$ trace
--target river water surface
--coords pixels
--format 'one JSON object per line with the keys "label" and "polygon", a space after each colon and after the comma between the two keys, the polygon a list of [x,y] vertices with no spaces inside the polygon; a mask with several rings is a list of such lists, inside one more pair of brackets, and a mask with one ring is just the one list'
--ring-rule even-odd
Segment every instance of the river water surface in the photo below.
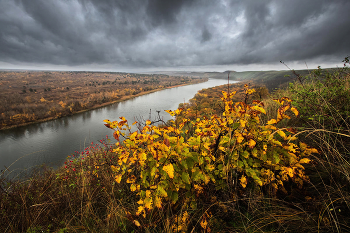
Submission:
{"label": "river water surface", "polygon": [[[113,131],[104,126],[103,120],[107,119],[112,120],[120,120],[119,117],[124,116],[130,124],[134,122],[136,117],[141,118],[148,119],[151,111],[151,119],[155,119],[156,111],[160,111],[160,115],[166,121],[172,117],[163,110],[174,110],[178,108],[179,103],[188,102],[200,90],[206,88],[227,84],[227,80],[223,79],[209,79],[208,82],[167,89],[133,98],[125,101],[104,107],[46,122],[0,131],[0,170],[7,168],[15,173],[44,164],[54,167],[61,165],[67,157],[76,151],[82,151],[93,142],[97,142],[102,139],[106,138],[107,134],[111,139]],[[229,83],[234,83],[234,80]]]}

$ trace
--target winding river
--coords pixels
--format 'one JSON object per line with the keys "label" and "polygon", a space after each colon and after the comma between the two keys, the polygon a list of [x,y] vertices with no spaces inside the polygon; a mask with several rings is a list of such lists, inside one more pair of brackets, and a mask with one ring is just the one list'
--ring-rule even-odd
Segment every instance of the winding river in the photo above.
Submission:
{"label": "winding river", "polygon": [[[209,79],[207,82],[185,86],[176,87],[144,95],[118,103],[104,107],[46,122],[29,125],[12,129],[0,131],[0,170],[7,168],[14,173],[21,171],[27,171],[36,166],[46,164],[52,167],[56,167],[61,165],[65,159],[75,151],[82,151],[93,142],[97,142],[102,139],[106,138],[106,134],[112,139],[112,131],[104,126],[103,120],[107,119],[111,120],[119,120],[119,116],[124,116],[131,124],[137,118],[143,117],[144,119],[148,119],[151,113],[151,119],[155,119],[156,111],[160,111],[160,115],[166,121],[172,117],[163,110],[173,110],[177,109],[178,105],[184,101],[188,102],[200,90],[206,88],[227,84],[227,79]],[[232,84],[237,81],[231,81]]]}

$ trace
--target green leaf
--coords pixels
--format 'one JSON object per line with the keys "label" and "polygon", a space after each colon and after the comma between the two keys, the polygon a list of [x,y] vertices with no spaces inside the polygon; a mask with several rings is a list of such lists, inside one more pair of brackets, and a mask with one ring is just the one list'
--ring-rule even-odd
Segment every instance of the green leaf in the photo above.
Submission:
{"label": "green leaf", "polygon": [[198,177],[199,173],[199,170],[197,169],[196,168],[194,172],[192,172],[192,176],[191,176],[194,181],[198,181],[199,179],[199,175]]}
{"label": "green leaf", "polygon": [[172,202],[175,203],[177,202],[178,198],[178,194],[175,190],[173,193],[172,191],[171,198]]}
{"label": "green leaf", "polygon": [[199,163],[199,165],[203,164],[204,160],[204,158],[203,157],[199,157],[198,159]]}
{"label": "green leaf", "polygon": [[188,168],[190,171],[193,167],[195,162],[192,157],[188,157],[187,159],[186,157],[187,166],[188,164]]}
{"label": "green leaf", "polygon": [[240,125],[240,124],[241,123],[237,122],[233,124],[233,130],[237,129]]}
{"label": "green leaf", "polygon": [[257,157],[258,153],[258,151],[256,147],[255,146],[251,153],[254,157]]}
{"label": "green leaf", "polygon": [[184,159],[183,161],[182,159],[181,164],[186,170],[188,170],[188,166],[186,161]]}
{"label": "green leaf", "polygon": [[243,151],[243,153],[241,154],[244,158],[248,159],[249,155],[249,152],[247,151]]}
{"label": "green leaf", "polygon": [[234,161],[238,160],[239,156],[238,152],[235,150],[233,151],[231,156]]}
{"label": "green leaf", "polygon": [[191,201],[190,205],[192,209],[197,209],[197,205],[196,201]]}
{"label": "green leaf", "polygon": [[199,157],[197,152],[191,152],[192,158],[194,162],[198,163],[199,162],[198,157]]}
{"label": "green leaf", "polygon": [[181,176],[183,181],[188,184],[190,184],[190,178],[188,173],[184,172],[183,172]]}
{"label": "green leaf", "polygon": [[167,197],[168,194],[167,193],[162,186],[158,186],[157,189],[157,193],[158,191],[159,196],[166,197]]}
{"label": "green leaf", "polygon": [[273,161],[276,165],[277,164],[280,162],[280,158],[278,153],[275,151],[273,151]]}
{"label": "green leaf", "polygon": [[148,175],[149,177],[149,172],[147,171],[143,171],[141,172],[142,176],[142,183],[146,183],[145,182],[147,178]]}
{"label": "green leaf", "polygon": [[150,177],[154,177],[157,169],[157,167],[152,167],[150,174]]}

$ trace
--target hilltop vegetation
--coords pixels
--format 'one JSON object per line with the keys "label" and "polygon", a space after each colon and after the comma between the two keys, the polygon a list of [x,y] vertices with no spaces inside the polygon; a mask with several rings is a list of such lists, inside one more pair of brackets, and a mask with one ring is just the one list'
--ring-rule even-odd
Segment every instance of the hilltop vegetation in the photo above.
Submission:
{"label": "hilltop vegetation", "polygon": [[0,129],[38,121],[52,119],[73,114],[80,111],[94,108],[114,102],[119,101],[149,92],[179,85],[196,83],[205,81],[206,79],[187,77],[177,77],[165,75],[150,75],[126,73],[100,72],[65,72],[25,71],[23,72],[0,72],[0,96],[1,100],[0,107]]}
{"label": "hilltop vegetation", "polygon": [[[274,71],[245,71],[243,72],[229,71],[230,72],[229,76],[231,80],[241,81],[245,83],[252,80],[256,84],[262,85],[267,87],[271,91],[277,88],[286,88],[290,82],[294,82],[297,78],[293,72],[294,72],[303,77],[310,76],[313,70],[301,70],[291,71],[287,70],[279,71],[272,70]],[[197,77],[209,78],[220,79],[228,79],[228,70],[224,72],[164,72],[165,74],[172,75],[184,76]],[[333,69],[325,69],[324,72],[332,72]]]}
{"label": "hilltop vegetation", "polygon": [[344,67],[334,72],[324,71],[320,69],[308,74],[308,78],[299,75],[296,82],[285,88],[270,92],[258,83],[227,85],[200,91],[189,103],[181,104],[176,111],[167,110],[175,119],[157,126],[155,121],[135,122],[139,130],[132,133],[125,118],[105,120],[105,125],[113,130],[113,142],[107,138],[98,144],[93,144],[82,152],[77,152],[68,159],[64,167],[57,170],[44,170],[25,181],[8,181],[5,172],[0,175],[0,229],[4,232],[216,232],[346,232],[350,230],[350,156],[349,150],[350,126],[348,103],[350,96],[350,74],[348,68]]}

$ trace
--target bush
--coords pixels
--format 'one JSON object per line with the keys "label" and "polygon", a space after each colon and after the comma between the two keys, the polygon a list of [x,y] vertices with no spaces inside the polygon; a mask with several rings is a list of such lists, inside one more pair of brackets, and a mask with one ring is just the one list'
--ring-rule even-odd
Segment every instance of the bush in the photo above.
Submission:
{"label": "bush", "polygon": [[[230,94],[223,92],[223,99],[226,109],[221,117],[214,115],[210,118],[206,117],[192,121],[186,118],[179,124],[160,128],[154,125],[148,120],[140,131],[131,132],[127,120],[121,116],[121,122],[105,120],[106,126],[114,130],[114,136],[118,141],[121,136],[127,138],[114,150],[117,159],[115,164],[111,166],[117,183],[126,181],[130,188],[139,198],[139,206],[136,214],[144,217],[155,208],[161,209],[166,205],[174,205],[189,206],[193,209],[197,209],[197,198],[210,190],[219,190],[226,191],[241,188],[260,186],[269,187],[272,194],[279,190],[286,192],[284,183],[295,182],[300,188],[308,178],[305,174],[303,165],[310,162],[309,157],[311,153],[317,153],[317,150],[310,148],[304,143],[295,144],[290,142],[296,140],[293,129],[279,129],[273,126],[285,118],[291,118],[286,114],[287,110],[298,116],[298,111],[291,104],[291,100],[285,97],[275,101],[280,105],[277,115],[277,119],[270,119],[266,126],[260,123],[259,115],[265,112],[262,101],[255,101],[250,105],[243,102],[233,103],[232,98],[235,93]],[[174,111],[166,110],[173,116],[186,115],[186,110],[181,109]],[[245,92],[247,96],[255,91],[246,87]]]}
{"label": "bush", "polygon": [[350,109],[350,89],[349,83],[350,85],[349,75],[344,71],[348,70],[345,68],[341,70],[331,71],[323,71],[319,66],[319,69],[312,72],[311,77],[305,79],[301,82],[290,83],[290,90],[292,93],[292,97],[301,114],[301,118],[305,121],[319,124],[320,123],[328,128],[333,126],[337,127],[341,127],[345,122],[349,123]]}

